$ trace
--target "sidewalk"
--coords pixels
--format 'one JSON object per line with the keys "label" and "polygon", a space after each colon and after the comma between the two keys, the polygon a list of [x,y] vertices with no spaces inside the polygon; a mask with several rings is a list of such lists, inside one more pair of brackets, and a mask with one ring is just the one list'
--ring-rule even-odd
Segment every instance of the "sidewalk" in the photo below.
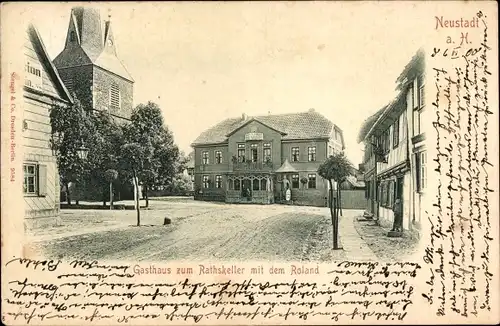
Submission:
{"label": "sidewalk", "polygon": [[363,212],[362,210],[349,210],[343,209],[343,216],[339,216],[339,227],[340,241],[345,253],[347,260],[359,261],[378,261],[379,259],[362,238],[356,230],[354,223],[357,217],[362,216]]}

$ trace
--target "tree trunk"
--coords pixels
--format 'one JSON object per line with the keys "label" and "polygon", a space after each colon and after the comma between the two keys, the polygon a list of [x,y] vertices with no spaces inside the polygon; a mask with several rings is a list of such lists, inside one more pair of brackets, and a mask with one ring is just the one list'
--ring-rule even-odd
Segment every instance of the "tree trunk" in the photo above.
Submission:
{"label": "tree trunk", "polygon": [[342,215],[341,198],[341,192],[340,183],[338,183],[337,192],[337,207],[338,211],[340,214],[341,217]]}
{"label": "tree trunk", "polygon": [[137,226],[140,226],[140,212],[139,195],[140,197],[139,190],[139,186],[137,181],[136,172],[137,171],[133,170],[134,186],[136,190],[135,200],[136,204],[137,220]]}
{"label": "tree trunk", "polygon": [[65,184],[66,188],[66,196],[67,204],[70,205],[71,205],[71,195],[69,187],[69,183],[67,183]]}
{"label": "tree trunk", "polygon": [[113,210],[113,184],[114,183],[110,182],[110,210]]}
{"label": "tree trunk", "polygon": [[330,188],[328,201],[329,201],[328,203],[330,210],[332,222],[332,227],[334,224],[334,215],[333,198],[334,193],[333,190],[333,184],[331,180],[329,180]]}
{"label": "tree trunk", "polygon": [[103,203],[103,207],[105,207],[107,202],[106,193],[106,187],[103,186],[102,191],[102,197]]}
{"label": "tree trunk", "polygon": [[145,195],[146,205],[145,203],[146,208],[149,207],[149,202],[148,191],[148,187],[146,184],[144,187]]}
{"label": "tree trunk", "polygon": [[334,214],[333,221],[334,219],[333,228],[333,249],[339,249],[338,242],[338,198],[334,198]]}
{"label": "tree trunk", "polygon": [[76,196],[75,203],[77,205],[79,205],[79,187],[75,181],[75,198]]}

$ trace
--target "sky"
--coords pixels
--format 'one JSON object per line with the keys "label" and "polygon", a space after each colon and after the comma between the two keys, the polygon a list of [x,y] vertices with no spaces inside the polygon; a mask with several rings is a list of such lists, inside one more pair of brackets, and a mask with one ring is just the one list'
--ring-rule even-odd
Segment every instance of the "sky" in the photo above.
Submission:
{"label": "sky", "polygon": [[[395,81],[406,64],[424,42],[425,34],[421,32],[423,21],[422,8],[415,3],[375,2],[211,2],[205,3],[167,2],[163,3],[102,3],[93,6],[99,8],[103,21],[110,14],[118,55],[134,79],[134,105],[151,101],[156,102],[162,109],[167,126],[172,130],[177,144],[186,154],[191,151],[190,144],[202,131],[228,117],[237,117],[244,113],[250,116],[254,115],[302,112],[313,108],[343,129],[347,156],[356,165],[362,161],[362,146],[357,143],[357,135],[364,120],[393,99],[396,94]],[[22,13],[37,26],[52,60],[63,49],[71,10],[77,3],[62,4],[41,3],[32,5]]]}

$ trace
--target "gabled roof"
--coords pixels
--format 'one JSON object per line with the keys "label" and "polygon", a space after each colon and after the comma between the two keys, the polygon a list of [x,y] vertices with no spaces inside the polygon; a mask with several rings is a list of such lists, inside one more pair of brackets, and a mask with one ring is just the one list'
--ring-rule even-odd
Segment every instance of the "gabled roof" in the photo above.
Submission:
{"label": "gabled roof", "polygon": [[399,90],[403,90],[406,86],[407,82],[412,80],[424,73],[425,69],[425,53],[423,49],[419,49],[416,53],[407,64],[396,81],[398,91]]}
{"label": "gabled roof", "polygon": [[406,100],[405,93],[409,86],[409,82],[423,74],[425,70],[425,54],[423,50],[419,49],[409,62],[406,65],[396,81],[397,86],[396,88],[399,92],[394,100],[390,103],[365,120],[358,135],[358,143],[363,141],[379,128],[383,129],[388,127],[384,124],[388,121],[397,117],[400,112],[405,109]]}
{"label": "gabled roof", "polygon": [[55,66],[50,58],[47,50],[39,33],[37,29],[31,22],[28,26],[27,31],[30,39],[36,47],[38,51],[42,58],[43,64],[46,68],[48,73],[56,88],[58,90],[59,98],[64,101],[71,103],[74,102],[69,92],[62,81]]}
{"label": "gabled roof", "polygon": [[[110,21],[103,23],[98,9],[83,7],[75,7],[71,11],[65,46],[62,52],[54,58],[54,63],[58,69],[90,64],[92,64],[130,81],[133,82],[133,79],[123,64],[116,55],[116,50]],[[74,33],[75,40],[71,40],[72,33]]]}
{"label": "gabled roof", "polygon": [[272,127],[267,124],[262,122],[256,118],[250,118],[252,119],[247,119],[246,122],[240,125],[236,128],[230,132],[225,136],[229,137],[230,136],[236,132],[243,127],[252,122],[257,122],[265,126],[270,129],[282,134],[283,136],[287,134],[286,133],[276,129]]}
{"label": "gabled roof", "polygon": [[347,176],[345,181],[351,184],[352,186],[357,188],[361,188],[366,186],[364,181],[357,180],[355,176],[350,175],[348,176]]}
{"label": "gabled roof", "polygon": [[[332,130],[335,126],[332,122],[322,115],[314,111],[310,110],[306,112],[287,114],[257,116],[250,118],[284,134],[282,140],[295,140],[308,139],[329,138]],[[200,134],[193,143],[192,145],[214,144],[227,142],[227,136],[250,121],[239,117],[237,118],[228,118],[213,126]]]}
{"label": "gabled roof", "polygon": [[387,107],[387,105],[380,109],[374,114],[367,118],[363,123],[361,127],[360,131],[358,135],[357,142],[360,143],[365,139],[368,133]]}

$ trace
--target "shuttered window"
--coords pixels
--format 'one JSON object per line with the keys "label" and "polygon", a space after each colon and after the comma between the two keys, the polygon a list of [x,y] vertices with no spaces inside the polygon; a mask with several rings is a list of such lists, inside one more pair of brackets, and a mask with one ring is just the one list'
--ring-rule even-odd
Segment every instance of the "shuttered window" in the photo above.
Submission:
{"label": "shuttered window", "polygon": [[23,172],[24,176],[23,183],[23,193],[26,195],[32,195],[45,196],[47,193],[47,169],[46,165],[39,164],[33,163],[27,163],[23,165]]}
{"label": "shuttered window", "polygon": [[119,109],[120,107],[121,109],[121,96],[119,88],[117,84],[115,83],[113,83],[110,88],[110,94],[109,99],[110,97],[110,104],[109,102],[110,107]]}

